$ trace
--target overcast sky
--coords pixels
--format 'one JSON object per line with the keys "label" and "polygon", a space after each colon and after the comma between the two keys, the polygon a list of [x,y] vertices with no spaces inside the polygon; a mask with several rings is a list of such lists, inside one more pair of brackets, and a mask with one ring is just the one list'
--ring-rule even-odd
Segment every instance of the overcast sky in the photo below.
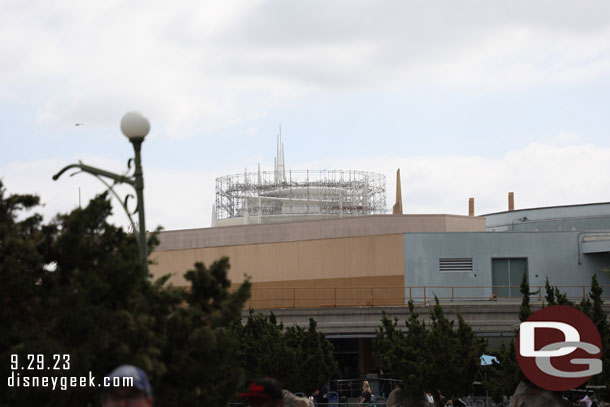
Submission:
{"label": "overcast sky", "polygon": [[[610,3],[606,1],[295,1],[44,1],[2,0],[0,6],[0,176],[9,192],[38,192],[46,206],[42,209],[47,217],[76,208],[80,189],[83,203],[105,188],[86,173],[51,181],[51,176],[65,165],[78,161],[122,173],[133,149],[119,131],[119,121],[125,112],[138,109],[151,120],[152,129],[143,146],[147,224],[150,230],[159,224],[169,230],[210,226],[215,177],[251,170],[272,168],[279,123],[282,127],[288,169],[355,169],[386,174],[388,208],[394,203],[395,170],[401,168],[404,212],[468,214],[468,197],[475,197],[477,214],[506,210],[508,191],[514,191],[516,208],[610,201]],[[126,216],[117,209],[112,221],[126,226]]]}

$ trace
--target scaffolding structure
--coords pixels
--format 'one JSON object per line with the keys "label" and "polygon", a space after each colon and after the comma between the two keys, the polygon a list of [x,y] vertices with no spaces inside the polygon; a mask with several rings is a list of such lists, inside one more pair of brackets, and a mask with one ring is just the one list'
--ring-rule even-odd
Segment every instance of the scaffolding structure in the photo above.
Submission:
{"label": "scaffolding structure", "polygon": [[[267,172],[248,172],[216,178],[215,224],[220,225],[234,223],[263,223],[304,219],[315,219],[348,216],[357,216],[386,213],[385,184],[385,176],[377,173],[351,170],[319,170],[283,171],[283,162],[280,167],[276,159],[276,170]],[[222,222],[233,218],[238,222]]]}
{"label": "scaffolding structure", "polygon": [[257,173],[245,171],[241,174],[237,174],[216,178],[216,197],[212,219],[212,226],[224,225],[274,222],[349,216],[359,216],[386,213],[385,186],[385,176],[377,173],[350,170],[286,171],[284,151],[280,128],[277,141],[277,152],[274,162],[274,171],[261,172],[260,163]]}

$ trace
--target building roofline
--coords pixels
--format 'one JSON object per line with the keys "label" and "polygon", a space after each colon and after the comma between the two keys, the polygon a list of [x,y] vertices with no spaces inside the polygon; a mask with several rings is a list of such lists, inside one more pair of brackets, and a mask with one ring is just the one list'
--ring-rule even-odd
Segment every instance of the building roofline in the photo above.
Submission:
{"label": "building roofline", "polygon": [[512,211],[503,211],[478,215],[481,217],[485,217],[489,216],[509,213],[526,211],[535,210],[552,209],[559,208],[580,207],[591,206],[606,205],[610,205],[610,202],[601,202],[597,203],[573,204],[565,205],[561,205],[541,207],[525,208],[520,209],[516,209]]}
{"label": "building roofline", "polygon": [[160,243],[155,251],[244,245],[249,244],[277,243],[293,241],[361,237],[383,235],[401,234],[405,232],[444,231],[485,231],[485,218],[459,215],[435,215],[386,215],[354,216],[316,220],[302,220],[296,221],[238,225],[169,231],[161,231],[159,235]]}
{"label": "building roofline", "polygon": [[303,223],[324,222],[330,222],[340,220],[346,221],[359,219],[403,217],[409,217],[413,218],[422,217],[441,217],[464,218],[480,218],[484,217],[483,215],[477,216],[472,216],[452,214],[405,214],[401,215],[383,214],[375,214],[373,215],[353,216],[335,217],[331,217],[323,219],[309,219],[289,220],[273,222],[257,223],[230,225],[220,225],[207,227],[178,229],[165,229],[161,231],[161,233],[206,230],[216,230],[221,229],[226,230],[234,228],[254,227]]}

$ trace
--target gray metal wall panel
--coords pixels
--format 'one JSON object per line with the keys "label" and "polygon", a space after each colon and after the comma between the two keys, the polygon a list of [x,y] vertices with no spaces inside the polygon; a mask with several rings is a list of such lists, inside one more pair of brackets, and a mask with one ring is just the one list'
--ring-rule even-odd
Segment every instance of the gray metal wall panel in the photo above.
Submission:
{"label": "gray metal wall panel", "polygon": [[[405,286],[492,286],[491,258],[528,258],[529,282],[531,286],[544,285],[547,275],[552,285],[589,285],[593,273],[598,272],[599,283],[610,284],[610,278],[600,270],[610,266],[610,256],[606,254],[580,254],[578,240],[582,238],[582,234],[577,232],[502,233],[504,232],[458,233],[409,233],[404,235],[405,249],[404,257],[405,265]],[[473,271],[450,273],[439,271],[438,260],[445,257],[473,257]],[[461,296],[469,295],[480,297],[492,295],[491,289],[470,288],[459,291]],[[446,296],[447,290],[436,289],[438,296]],[[582,287],[569,290],[573,295],[582,291]],[[421,291],[416,291],[418,296],[423,295]],[[426,295],[430,296],[429,289]]]}

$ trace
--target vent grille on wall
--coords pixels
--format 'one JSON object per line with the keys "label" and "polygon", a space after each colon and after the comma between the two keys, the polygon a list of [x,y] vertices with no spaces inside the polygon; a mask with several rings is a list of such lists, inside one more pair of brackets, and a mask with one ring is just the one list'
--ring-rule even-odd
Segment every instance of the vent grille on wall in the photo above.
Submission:
{"label": "vent grille on wall", "polygon": [[439,258],[439,271],[444,272],[473,272],[473,263],[472,258]]}

